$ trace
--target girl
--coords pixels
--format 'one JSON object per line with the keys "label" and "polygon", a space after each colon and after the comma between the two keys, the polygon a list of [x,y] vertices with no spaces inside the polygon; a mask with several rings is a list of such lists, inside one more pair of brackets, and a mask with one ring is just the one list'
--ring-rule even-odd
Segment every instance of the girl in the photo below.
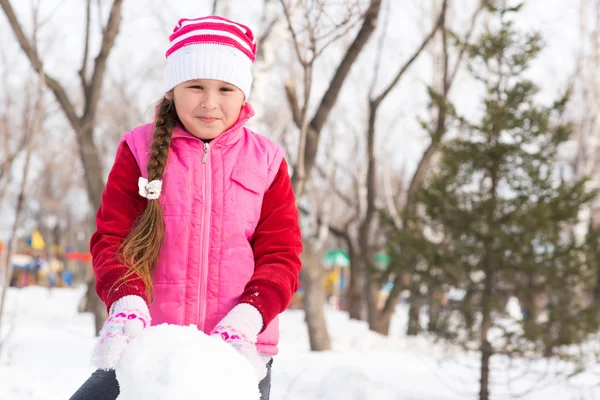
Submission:
{"label": "girl", "polygon": [[254,113],[247,100],[252,81],[252,66],[257,52],[253,34],[247,26],[219,17],[212,16],[198,19],[180,19],[170,38],[170,47],[166,53],[165,94],[158,106],[154,123],[141,126],[125,134],[119,145],[97,215],[97,230],[90,240],[97,293],[107,306],[109,315],[93,353],[93,362],[98,369],[70,399],[115,399],[120,391],[113,371],[125,347],[136,334],[150,325],[165,323],[184,325],[195,324],[202,331],[222,338],[250,360],[257,372],[262,399],[269,399],[271,357],[277,353],[278,333],[277,315],[286,309],[297,287],[302,246],[294,195],[282,148],[243,126]]}

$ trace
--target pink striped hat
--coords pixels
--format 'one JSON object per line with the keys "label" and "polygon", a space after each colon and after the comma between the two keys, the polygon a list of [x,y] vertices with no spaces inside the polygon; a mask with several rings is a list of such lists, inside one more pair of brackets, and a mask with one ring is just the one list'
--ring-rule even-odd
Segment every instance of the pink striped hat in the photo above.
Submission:
{"label": "pink striped hat", "polygon": [[166,53],[167,62],[164,77],[166,93],[179,84],[192,79],[213,79],[225,81],[239,88],[248,98],[253,79],[252,74],[252,67],[256,54],[256,45],[252,31],[246,26],[219,16],[210,16],[194,19],[180,19],[169,38],[170,46]]}

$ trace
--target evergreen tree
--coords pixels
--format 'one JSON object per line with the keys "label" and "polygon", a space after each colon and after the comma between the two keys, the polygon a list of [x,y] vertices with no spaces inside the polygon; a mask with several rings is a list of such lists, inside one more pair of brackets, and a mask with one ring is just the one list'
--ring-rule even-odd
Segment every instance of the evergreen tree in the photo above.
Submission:
{"label": "evergreen tree", "polygon": [[[392,237],[389,250],[396,264],[401,260],[425,264],[425,268],[415,268],[425,281],[454,286],[466,294],[451,314],[440,323],[434,333],[446,340],[480,354],[480,400],[490,399],[490,359],[496,355],[533,358],[546,357],[573,358],[571,345],[585,342],[598,327],[597,311],[588,300],[596,282],[594,263],[590,261],[590,242],[573,234],[580,213],[597,194],[587,190],[586,179],[564,180],[558,154],[559,147],[569,139],[572,130],[570,124],[560,122],[567,99],[566,95],[547,107],[534,100],[539,88],[525,76],[528,68],[543,46],[539,34],[518,33],[510,19],[523,6],[501,1],[486,1],[486,8],[494,17],[474,45],[469,45],[470,73],[484,88],[481,118],[474,122],[453,112],[451,128],[456,135],[442,146],[440,162],[420,195],[421,217],[409,216],[405,229]],[[507,300],[514,295],[523,305],[523,318],[512,316],[506,311]]]}

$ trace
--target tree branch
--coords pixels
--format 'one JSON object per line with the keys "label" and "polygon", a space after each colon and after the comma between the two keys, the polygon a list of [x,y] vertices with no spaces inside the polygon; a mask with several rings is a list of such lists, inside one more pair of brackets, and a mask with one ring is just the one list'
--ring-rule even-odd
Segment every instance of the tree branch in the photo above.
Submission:
{"label": "tree branch", "polygon": [[345,80],[358,56],[376,28],[378,16],[381,8],[381,0],[371,0],[368,10],[365,14],[365,18],[361,27],[354,40],[347,50],[334,75],[327,90],[326,91],[312,120],[310,125],[315,132],[320,132],[326,121],[336,101]]}
{"label": "tree branch", "polygon": [[84,93],[87,93],[88,89],[88,85],[86,77],[87,71],[87,66],[89,55],[90,28],[91,22],[91,4],[92,0],[87,0],[86,16],[85,39],[82,66],[79,72],[81,84]]}
{"label": "tree branch", "polygon": [[[349,236],[345,229],[341,229],[343,228],[338,228],[328,223],[327,227],[332,234],[340,239],[351,241]],[[305,216],[310,216],[310,211],[305,207],[300,205],[299,204],[298,209],[301,214]],[[319,218],[317,218],[317,224],[320,225],[322,224],[322,220]]]}
{"label": "tree branch", "polygon": [[[466,46],[462,45],[460,51],[453,68],[448,82],[447,89],[449,91],[454,81],[466,53]],[[474,32],[477,20],[484,7],[483,1],[481,1],[478,7],[473,14],[471,20],[471,24],[468,32],[465,38],[465,43],[468,43]]]}
{"label": "tree branch", "polygon": [[22,49],[30,61],[32,67],[36,73],[44,75],[46,86],[50,88],[54,94],[57,100],[65,112],[66,116],[73,128],[78,129],[79,125],[79,120],[74,107],[70,101],[65,90],[57,80],[47,74],[43,70],[43,64],[39,57],[35,48],[31,45],[24,32],[9,1],[10,0],[0,0],[0,4]]}
{"label": "tree branch", "polygon": [[318,52],[317,51],[314,58],[318,58],[330,45],[350,32],[361,20],[362,19],[357,19],[359,20],[352,22],[354,23],[348,23],[345,28],[336,34],[331,37],[321,48]]}
{"label": "tree branch", "polygon": [[285,82],[284,87],[286,92],[286,96],[291,110],[294,122],[298,127],[302,127],[302,117],[298,102],[297,94],[296,91],[296,87],[293,81],[289,80]]}
{"label": "tree branch", "polygon": [[293,26],[291,19],[290,11],[285,1],[286,0],[279,0],[283,8],[284,14],[288,23],[288,28],[292,36],[293,43],[295,52],[298,59],[302,66],[306,66],[306,61],[303,57],[300,48],[299,40],[296,32]]}
{"label": "tree branch", "polygon": [[[333,190],[333,191],[345,204],[351,208],[357,207],[356,203],[347,195],[340,190],[337,186],[333,185],[328,189]],[[325,178],[327,177],[327,174],[325,170],[320,165],[316,165],[315,167],[321,176]]]}
{"label": "tree branch", "polygon": [[404,74],[425,48],[433,38],[440,27],[444,22],[446,14],[448,0],[444,0],[442,5],[442,9],[440,13],[439,17],[436,23],[429,34],[423,41],[420,46],[413,55],[400,69],[392,81],[382,93],[371,101],[378,105],[389,93],[395,86]]}
{"label": "tree branch", "polygon": [[371,82],[368,94],[368,99],[372,98],[378,78],[382,59],[383,50],[385,42],[386,35],[389,25],[389,12],[384,14],[383,32],[381,34],[378,44],[377,51],[377,55],[374,69],[374,73],[373,78]]}
{"label": "tree branch", "polygon": [[123,0],[114,0],[110,12],[108,21],[106,27],[104,28],[102,41],[100,51],[95,60],[95,65],[89,89],[86,94],[87,101],[82,120],[83,124],[93,123],[99,100],[104,74],[106,69],[107,59],[112,48],[119,29],[121,18],[121,11]]}
{"label": "tree branch", "polygon": [[277,19],[273,19],[267,26],[263,32],[261,34],[257,41],[257,59],[262,59],[264,56],[264,52],[263,47],[265,43],[277,22],[278,22]]}
{"label": "tree branch", "polygon": [[[423,154],[418,164],[414,174],[410,182],[406,198],[406,208],[413,213],[416,206],[416,196],[424,181],[432,159],[438,148],[445,130],[446,112],[446,104],[439,104],[437,120],[432,137],[432,141]],[[444,62],[444,82],[442,82],[443,89],[442,98],[442,102],[445,102],[449,94],[452,85],[456,77],[457,72],[463,60],[466,53],[465,47],[462,48],[456,61],[453,71],[449,75],[448,70],[448,63],[447,44],[444,42],[444,56],[446,59]],[[474,13],[471,20],[471,26],[467,35],[467,40],[471,37],[478,17],[483,9],[483,3],[482,1]],[[442,39],[447,40],[446,35]]]}
{"label": "tree branch", "polygon": [[17,145],[14,151],[7,154],[6,155],[0,167],[0,181],[4,176],[4,174],[8,172],[13,164],[13,162],[26,146],[28,142],[27,136],[23,136]]}

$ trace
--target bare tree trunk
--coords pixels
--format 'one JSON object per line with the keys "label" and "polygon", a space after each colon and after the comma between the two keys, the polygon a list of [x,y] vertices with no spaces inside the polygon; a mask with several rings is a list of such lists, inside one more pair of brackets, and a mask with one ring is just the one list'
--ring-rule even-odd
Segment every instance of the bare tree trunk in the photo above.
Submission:
{"label": "bare tree trunk", "polygon": [[[50,88],[77,136],[81,161],[83,166],[88,199],[93,210],[97,210],[101,203],[101,196],[104,186],[101,159],[98,149],[93,138],[95,119],[103,83],[108,57],[114,45],[121,21],[121,12],[123,0],[114,0],[111,7],[108,20],[103,29],[101,46],[98,54],[95,59],[93,71],[89,79],[87,69],[91,20],[89,8],[92,0],[88,0],[86,28],[85,29],[86,39],[81,68],[79,72],[85,102],[83,114],[79,116],[72,101],[64,87],[57,80],[46,73],[43,68],[43,63],[38,54],[36,46],[27,37],[13,10],[9,0],[0,0],[0,4],[24,53],[28,58],[33,69],[44,78],[46,85]],[[95,313],[95,332],[99,332],[106,313]],[[88,291],[89,297],[87,301],[91,304],[96,304],[99,300],[94,290]],[[101,307],[94,307],[95,311]]]}
{"label": "bare tree trunk", "polygon": [[378,317],[374,320],[370,322],[370,329],[374,331],[383,335],[388,336],[392,317],[394,313],[380,313]]}
{"label": "bare tree trunk", "polygon": [[414,336],[418,334],[421,330],[420,321],[420,313],[422,301],[422,296],[418,290],[413,288],[411,291],[411,299],[408,317],[407,334],[409,336]]}
{"label": "bare tree trunk", "polygon": [[[374,145],[375,139],[377,115],[379,107],[385,99],[398,84],[410,67],[419,57],[441,27],[445,28],[445,20],[447,8],[447,0],[443,0],[442,7],[437,20],[432,29],[412,55],[400,68],[392,80],[379,95],[373,96],[377,76],[375,72],[369,95],[369,117],[366,131],[367,151],[367,202],[365,215],[359,227],[359,250],[362,264],[366,267],[366,271],[370,273],[373,257],[371,246],[372,228],[376,211],[375,203],[376,195],[376,169]],[[367,291],[368,309],[368,319],[370,328],[374,330],[376,325],[381,325],[380,320],[391,321],[391,316],[382,317],[378,309],[376,300],[378,295],[379,289],[378,285],[374,284],[368,275]],[[389,328],[379,326],[379,330],[388,331]],[[382,52],[377,59],[381,60]]]}
{"label": "bare tree trunk", "polygon": [[317,109],[308,126],[306,138],[305,151],[303,163],[304,176],[300,177],[296,172],[299,166],[296,166],[293,177],[294,183],[294,187],[302,187],[306,186],[302,179],[307,179],[315,163],[321,131],[328,119],[330,113],[337,100],[343,84],[349,73],[351,68],[373,33],[375,29],[381,6],[381,0],[371,0],[362,25],[354,40],[347,50],[336,70],[328,88],[323,96]]}
{"label": "bare tree trunk", "polygon": [[359,245],[360,259],[366,287],[367,319],[370,327],[373,327],[379,318],[377,301],[379,289],[379,285],[371,279],[371,275],[373,263],[373,253],[371,249],[372,229],[376,210],[375,205],[375,186],[376,170],[374,144],[375,140],[375,126],[379,102],[369,101],[369,118],[367,132],[367,189],[366,210],[364,218],[359,227]]}
{"label": "bare tree trunk", "polygon": [[[581,87],[584,109],[582,115],[581,126],[577,131],[579,146],[574,163],[577,175],[581,177],[586,175],[590,177],[590,189],[596,189],[600,187],[600,157],[598,156],[600,148],[600,119],[596,111],[600,105],[600,5],[598,0],[582,0],[580,8],[581,38],[583,44],[577,62],[578,66],[573,79],[578,80]],[[596,252],[597,254],[595,261],[597,282],[593,291],[594,301],[600,302],[600,257],[600,252]],[[592,224],[591,228],[596,228],[598,215],[600,208],[600,199],[591,204],[589,211],[591,215]],[[595,14],[595,24],[590,24],[590,15]]]}
{"label": "bare tree trunk", "polygon": [[[596,246],[593,253],[593,257],[591,258],[590,262],[594,263],[596,272],[596,282],[593,291],[593,298],[596,304],[600,304],[600,248]],[[595,230],[600,229],[598,225],[598,221],[595,221],[593,215],[592,216],[590,224],[590,229]]]}
{"label": "bare tree trunk", "polygon": [[[490,366],[490,360],[493,354],[493,348],[488,339],[488,335],[493,323],[492,318],[492,311],[494,308],[494,303],[499,301],[493,297],[497,287],[495,284],[496,280],[495,275],[498,269],[495,263],[499,258],[496,254],[493,244],[493,238],[486,237],[483,244],[485,253],[482,262],[482,271],[485,275],[483,282],[483,288],[480,301],[481,316],[480,337],[481,364],[480,381],[480,400],[489,400]],[[497,171],[493,168],[488,171],[491,183],[490,192],[490,204],[488,210],[487,221],[493,224],[496,218],[498,182]],[[468,300],[467,296],[464,300]]]}
{"label": "bare tree trunk", "polygon": [[[316,48],[317,41],[314,30],[309,30],[310,40],[309,47],[312,51],[312,57],[305,58],[300,50],[301,46],[296,32],[293,28],[288,6],[284,0],[280,0],[287,20],[289,29],[293,39],[295,51],[304,73],[303,81],[304,99],[302,108],[296,95],[294,83],[286,85],[287,98],[292,112],[294,122],[300,130],[300,143],[298,149],[298,159],[292,177],[292,181],[296,197],[300,198],[303,194],[317,155],[319,137],[331,111],[336,102],[342,86],[359,54],[365,46],[374,31],[381,6],[381,0],[371,0],[369,7],[364,17],[363,23],[356,37],[347,50],[336,70],[332,79],[313,117],[309,122],[308,109],[312,87],[313,64],[320,53]],[[323,279],[322,266],[315,258],[314,262],[303,263],[303,271],[302,276],[306,287],[305,296],[305,308],[312,350],[323,350],[330,349],[330,342],[324,314],[325,296],[322,280]],[[311,245],[305,240],[304,257],[314,260]]]}
{"label": "bare tree trunk", "polygon": [[400,299],[401,293],[404,288],[402,281],[401,274],[397,274],[393,282],[393,286],[391,291],[387,298],[383,308],[379,313],[372,328],[370,329],[382,334],[387,335],[389,331],[389,326],[396,307]]}
{"label": "bare tree trunk", "polygon": [[489,386],[490,364],[490,360],[492,355],[491,346],[489,342],[486,339],[482,344],[481,350],[480,387],[479,400],[489,400]]}
{"label": "bare tree trunk", "polygon": [[367,316],[367,320],[369,324],[369,327],[372,331],[376,325],[380,324],[381,319],[379,314],[378,305],[380,286],[378,282],[371,279],[368,275],[365,279],[366,279],[368,283],[368,287],[366,293]]}
{"label": "bare tree trunk", "polygon": [[105,304],[102,302],[96,293],[95,286],[96,280],[93,274],[91,279],[88,283],[88,290],[86,294],[86,304],[89,304],[89,310],[93,313],[95,326],[95,334],[98,335],[100,331],[99,328],[101,328],[107,316],[107,312]]}
{"label": "bare tree trunk", "polygon": [[[6,295],[12,279],[12,257],[15,251],[17,244],[17,231],[20,225],[22,213],[25,206],[25,201],[27,193],[27,189],[31,156],[33,149],[33,142],[41,127],[43,115],[43,97],[45,84],[43,75],[39,77],[39,86],[30,131],[26,135],[26,145],[25,149],[26,153],[24,167],[23,165],[22,179],[16,206],[15,209],[15,221],[8,241],[9,245],[6,253],[4,278],[2,290],[2,294],[0,298],[0,329],[2,326],[2,321],[6,299]],[[2,349],[3,341],[0,340],[0,353]]]}
{"label": "bare tree trunk", "polygon": [[481,359],[480,376],[480,387],[479,400],[489,400],[490,364],[490,360],[493,354],[493,349],[491,344],[488,339],[488,334],[492,324],[491,317],[491,304],[493,277],[493,272],[488,269],[486,272],[485,285],[484,291],[482,295],[482,318],[480,336]]}
{"label": "bare tree trunk", "polygon": [[[279,11],[277,4],[274,0],[263,0],[263,12],[260,24],[260,36],[256,37],[257,49],[256,59],[253,67],[252,100],[255,116],[252,120],[251,124],[263,124],[265,116],[265,105],[272,94],[272,87],[270,84],[270,77],[272,73],[272,68],[277,61],[277,50],[286,36],[281,33],[286,30],[281,20]],[[279,140],[276,136],[271,133],[270,139]]]}
{"label": "bare tree trunk", "polygon": [[438,327],[438,323],[441,309],[441,297],[444,293],[442,291],[436,288],[432,288],[430,291],[429,302],[429,312],[428,331],[436,331]]}
{"label": "bare tree trunk", "polygon": [[301,275],[304,285],[304,303],[305,317],[309,334],[310,346],[312,351],[322,351],[331,349],[331,343],[325,321],[325,294],[322,288],[323,284],[324,272],[320,264],[311,247],[308,243],[304,243],[304,250],[301,257],[303,266]]}
{"label": "bare tree trunk", "polygon": [[365,275],[360,264],[360,260],[356,250],[357,248],[349,232],[349,226],[346,226],[345,229],[337,229],[329,225],[329,231],[345,242],[350,260],[349,268],[350,272],[345,295],[344,308],[349,314],[349,318],[363,321],[367,319],[366,310],[364,303],[365,298],[364,294],[365,290]]}
{"label": "bare tree trunk", "polygon": [[[29,143],[26,150],[26,157],[23,172],[23,177],[15,211],[15,220],[8,243],[9,245],[6,254],[6,258],[3,263],[5,265],[4,278],[1,298],[0,299],[0,328],[2,327],[4,311],[6,299],[6,295],[12,279],[12,275],[13,271],[11,262],[17,243],[17,233],[25,203],[27,180],[32,149]],[[3,347],[4,342],[0,339],[0,354]],[[30,137],[29,142],[33,141]]]}
{"label": "bare tree trunk", "polygon": [[350,251],[350,277],[348,285],[347,298],[347,310],[351,319],[360,320],[365,320],[363,303],[364,295],[364,275],[360,263],[359,257],[354,251]]}
{"label": "bare tree trunk", "polygon": [[[441,69],[443,73],[439,89],[439,104],[435,104],[437,113],[432,130],[432,140],[430,144],[423,154],[421,159],[418,164],[409,186],[406,203],[406,209],[409,215],[416,215],[417,202],[416,198],[419,191],[422,187],[433,162],[433,158],[437,151],[446,132],[447,107],[446,103],[451,87],[454,82],[459,69],[463,61],[466,49],[463,47],[460,51],[452,71],[449,67],[449,62],[447,38],[448,33],[445,24],[445,19],[441,31],[441,46],[443,54]],[[413,265],[410,288],[411,292],[411,306],[409,314],[409,318],[407,334],[414,335],[419,331],[419,326],[418,318],[423,300],[419,289],[420,283],[414,282],[414,278],[416,271]],[[480,2],[471,19],[471,24],[465,41],[468,42],[474,31],[477,19],[481,13],[483,2]],[[415,227],[405,226],[401,229],[411,229]]]}

